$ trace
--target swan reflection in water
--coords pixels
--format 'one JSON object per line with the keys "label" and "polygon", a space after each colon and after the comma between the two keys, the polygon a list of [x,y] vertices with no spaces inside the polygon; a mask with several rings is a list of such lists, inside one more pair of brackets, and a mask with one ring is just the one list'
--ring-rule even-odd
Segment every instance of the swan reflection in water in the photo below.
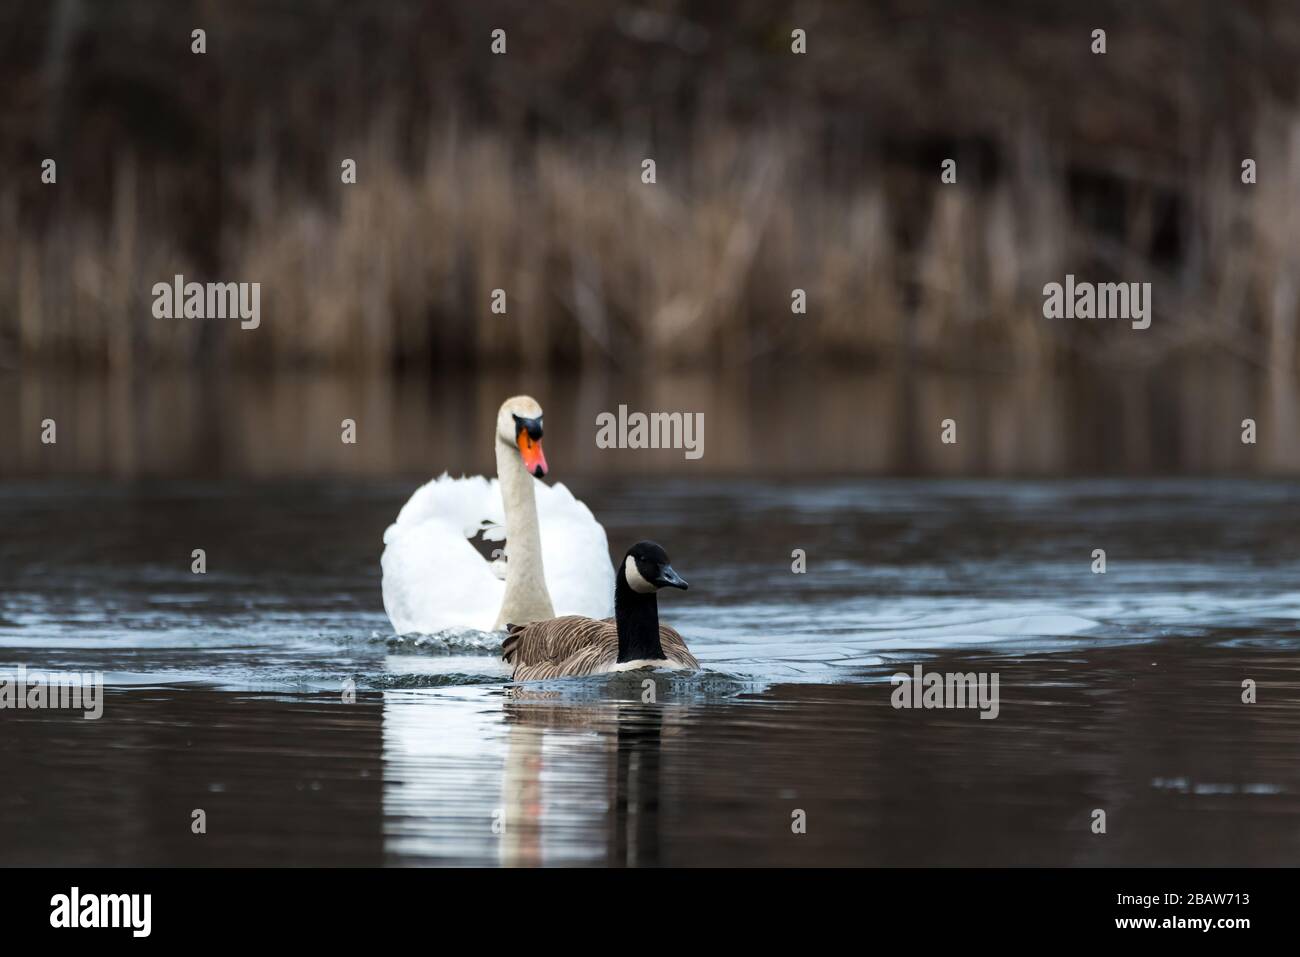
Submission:
{"label": "swan reflection in water", "polygon": [[[563,808],[564,801],[547,802],[541,782],[552,773],[569,780],[564,783],[589,787],[588,797],[599,805],[605,833],[605,863],[616,866],[658,866],[660,862],[662,737],[679,731],[688,711],[682,706],[611,701],[576,704],[564,701],[559,692],[515,688],[504,709],[508,729],[508,749],[503,785],[506,829],[500,844],[500,862],[507,866],[532,866],[544,863],[543,845],[548,829],[572,826]],[[565,755],[565,750],[551,751],[551,743],[576,739],[587,742],[583,785],[569,777],[578,768],[565,756],[548,768],[548,754]]]}
{"label": "swan reflection in water", "polygon": [[429,865],[477,865],[494,860],[503,865],[652,865],[663,862],[671,847],[666,838],[684,824],[679,798],[683,779],[676,759],[702,705],[679,696],[675,679],[657,671],[658,702],[642,702],[643,682],[651,672],[627,672],[616,677],[565,680],[540,686],[467,686],[385,692],[383,728],[383,805],[385,858],[394,863]]}

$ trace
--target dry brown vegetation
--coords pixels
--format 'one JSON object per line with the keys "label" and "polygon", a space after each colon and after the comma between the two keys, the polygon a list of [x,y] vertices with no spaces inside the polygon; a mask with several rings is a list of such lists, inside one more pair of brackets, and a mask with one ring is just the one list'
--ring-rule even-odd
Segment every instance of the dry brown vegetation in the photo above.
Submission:
{"label": "dry brown vegetation", "polygon": [[[0,366],[44,361],[129,369],[206,360],[246,365],[440,369],[489,366],[711,366],[800,357],[846,362],[916,360],[965,369],[1040,366],[1082,356],[1128,365],[1184,350],[1232,353],[1258,365],[1295,367],[1300,296],[1300,121],[1291,72],[1276,65],[1295,44],[1300,17],[1268,3],[1233,14],[1154,3],[1142,21],[1113,5],[1107,58],[1087,54],[1088,18],[1061,4],[985,10],[937,3],[885,4],[870,12],[835,4],[803,15],[815,37],[808,60],[789,59],[788,27],[801,9],[764,1],[729,20],[702,4],[664,3],[632,8],[565,2],[568,19],[542,21],[529,4],[490,3],[435,17],[419,5],[396,3],[373,15],[322,1],[295,19],[247,4],[121,4],[150,15],[133,19],[57,2],[46,16],[10,14],[39,53],[8,65],[17,95],[5,122],[17,142],[0,197],[0,328]],[[1141,334],[1120,323],[1044,321],[1041,287],[1070,273],[1089,279],[1154,283],[1155,322]],[[192,280],[261,281],[263,324],[254,334],[226,322],[154,319],[150,287],[178,272]],[[497,22],[510,26],[512,51],[501,63],[470,54]],[[186,47],[190,22],[211,23],[212,60],[196,67]],[[40,156],[63,159],[58,187],[35,186]],[[939,184],[939,159],[959,159],[958,185]],[[357,159],[359,183],[339,183],[340,158]],[[1259,184],[1240,183],[1242,157],[1259,162]],[[807,290],[808,315],[791,315],[791,289]],[[494,288],[508,293],[508,316],[489,311]],[[644,156],[658,162],[656,185],[639,180]],[[130,54],[161,47],[171,53],[141,66]],[[221,61],[237,45],[249,62]]]}

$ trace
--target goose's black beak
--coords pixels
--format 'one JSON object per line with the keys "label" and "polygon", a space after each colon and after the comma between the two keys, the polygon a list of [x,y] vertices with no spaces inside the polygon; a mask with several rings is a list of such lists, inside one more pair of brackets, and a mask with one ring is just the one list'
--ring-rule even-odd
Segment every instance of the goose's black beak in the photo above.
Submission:
{"label": "goose's black beak", "polygon": [[674,587],[684,590],[688,590],[688,583],[680,577],[670,565],[665,564],[660,567],[659,572],[654,584],[660,587]]}

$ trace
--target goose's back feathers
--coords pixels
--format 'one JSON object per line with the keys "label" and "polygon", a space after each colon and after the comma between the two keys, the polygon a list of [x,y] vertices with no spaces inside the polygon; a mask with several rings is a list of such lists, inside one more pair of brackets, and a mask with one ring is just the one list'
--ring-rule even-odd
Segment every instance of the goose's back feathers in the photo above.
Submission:
{"label": "goose's back feathers", "polygon": [[[570,615],[523,625],[510,625],[502,649],[503,659],[512,666],[514,680],[537,680],[604,673],[632,666],[641,667],[641,662],[618,663],[618,635],[614,619],[597,619]],[[659,631],[665,665],[698,670],[700,664],[689,651],[682,636],[672,627],[660,624]]]}

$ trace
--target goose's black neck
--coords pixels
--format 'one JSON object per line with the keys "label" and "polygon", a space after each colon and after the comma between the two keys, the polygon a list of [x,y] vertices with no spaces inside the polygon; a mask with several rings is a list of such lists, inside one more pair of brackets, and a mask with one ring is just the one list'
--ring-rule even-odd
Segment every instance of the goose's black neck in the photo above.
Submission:
{"label": "goose's black neck", "polygon": [[632,589],[627,583],[624,570],[620,568],[616,577],[615,612],[619,648],[618,663],[638,660],[656,660],[665,658],[660,639],[657,606],[657,597],[654,592],[640,593]]}

